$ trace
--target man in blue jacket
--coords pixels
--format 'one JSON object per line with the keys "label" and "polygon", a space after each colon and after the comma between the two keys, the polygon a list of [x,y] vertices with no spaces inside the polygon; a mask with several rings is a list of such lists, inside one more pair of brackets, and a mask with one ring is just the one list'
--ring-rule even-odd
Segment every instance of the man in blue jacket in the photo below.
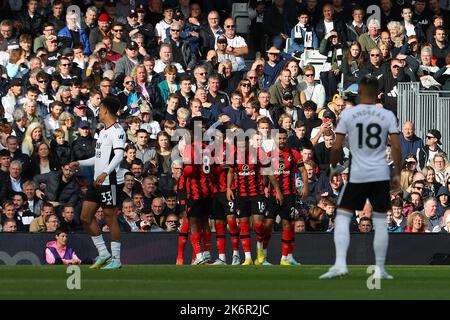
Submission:
{"label": "man in blue jacket", "polygon": [[403,125],[402,129],[402,133],[400,135],[400,140],[402,160],[404,160],[408,154],[416,154],[418,149],[421,149],[424,145],[423,140],[415,135],[415,124],[410,121],[406,121]]}

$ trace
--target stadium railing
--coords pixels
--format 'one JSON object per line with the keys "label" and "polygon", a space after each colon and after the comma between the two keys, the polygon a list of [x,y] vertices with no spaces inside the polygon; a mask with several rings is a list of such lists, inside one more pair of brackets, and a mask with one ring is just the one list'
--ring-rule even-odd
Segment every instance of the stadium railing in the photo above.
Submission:
{"label": "stadium railing", "polygon": [[414,122],[416,129],[416,135],[423,138],[429,129],[438,129],[441,133],[442,149],[447,153],[450,149],[450,91],[439,91],[421,90],[419,82],[409,82],[407,83],[398,83],[398,97],[397,106],[399,123],[400,125],[408,120]]}

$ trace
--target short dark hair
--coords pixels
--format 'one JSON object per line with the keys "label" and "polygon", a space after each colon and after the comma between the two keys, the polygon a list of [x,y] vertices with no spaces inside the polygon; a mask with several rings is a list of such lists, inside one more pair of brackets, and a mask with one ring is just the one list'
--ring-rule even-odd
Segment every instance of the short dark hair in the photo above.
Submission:
{"label": "short dark hair", "polygon": [[143,161],[138,158],[137,158],[133,160],[131,164],[131,166],[134,165],[144,166]]}
{"label": "short dark hair", "polygon": [[279,128],[278,130],[278,134],[286,134],[287,135],[288,134],[287,130],[283,128]]}
{"label": "short dark hair", "polygon": [[141,128],[136,131],[136,136],[140,133],[144,133],[148,135],[148,131],[144,129]]}
{"label": "short dark hair", "polygon": [[67,235],[68,231],[67,230],[60,228],[58,228],[57,230],[56,228],[55,235],[58,236],[62,233],[66,233]]}
{"label": "short dark hair", "polygon": [[377,78],[372,76],[367,75],[362,78],[362,79],[359,84],[359,89],[358,91],[359,95],[363,95],[367,97],[372,97],[375,99],[377,98],[379,89],[379,86]]}
{"label": "short dark hair", "polygon": [[295,125],[295,129],[296,128],[306,127],[306,125],[303,121],[299,120],[298,119]]}
{"label": "short dark hair", "polygon": [[317,105],[314,101],[310,100],[308,100],[304,102],[303,106],[303,110],[308,109],[312,109],[310,110],[316,111],[317,109]]}
{"label": "short dark hair", "polygon": [[115,97],[111,96],[107,96],[101,101],[101,105],[103,105],[108,111],[109,112],[114,115],[121,109],[121,104],[119,100]]}
{"label": "short dark hair", "polygon": [[361,217],[359,223],[360,224],[364,221],[369,221],[371,224],[372,226],[372,219],[368,217],[364,216],[365,217]]}
{"label": "short dark hair", "polygon": [[391,205],[392,206],[399,207],[403,207],[403,201],[400,197],[396,197],[396,198],[392,200]]}

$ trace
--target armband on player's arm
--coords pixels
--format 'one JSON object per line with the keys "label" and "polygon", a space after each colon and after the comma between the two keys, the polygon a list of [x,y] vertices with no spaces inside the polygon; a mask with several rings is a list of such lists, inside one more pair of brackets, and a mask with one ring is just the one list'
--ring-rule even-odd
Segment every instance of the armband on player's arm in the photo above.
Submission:
{"label": "armband on player's arm", "polygon": [[108,175],[118,167],[123,159],[124,155],[124,149],[122,148],[118,148],[114,149],[114,156],[113,158],[104,172],[108,174]]}
{"label": "armband on player's arm", "polygon": [[83,160],[79,160],[78,162],[81,167],[88,166],[94,166],[95,162],[95,157],[95,156],[88,159]]}

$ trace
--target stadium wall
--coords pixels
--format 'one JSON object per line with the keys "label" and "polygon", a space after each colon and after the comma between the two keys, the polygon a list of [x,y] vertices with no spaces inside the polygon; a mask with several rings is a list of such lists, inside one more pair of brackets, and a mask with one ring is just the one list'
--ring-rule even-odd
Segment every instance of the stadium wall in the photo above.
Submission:
{"label": "stadium wall", "polygon": [[[387,264],[396,265],[428,265],[434,253],[450,253],[450,235],[435,233],[421,234],[393,233],[390,236],[390,244],[387,259]],[[126,264],[175,264],[177,252],[177,233],[129,233],[122,235],[122,261]],[[46,243],[54,239],[54,234],[27,234],[23,233],[7,234],[0,233],[0,264],[45,264],[44,251]],[[295,256],[302,264],[334,264],[334,251],[333,234],[325,233],[305,233],[296,235]],[[352,239],[349,251],[348,264],[365,265],[374,264],[374,259],[372,245],[373,234],[352,234]],[[96,251],[88,235],[82,233],[69,235],[69,243],[81,259],[91,259],[96,256]],[[268,260],[273,263],[278,263],[280,259],[281,244],[281,233],[274,233],[270,244]],[[190,262],[192,251],[188,243],[185,254],[185,261]],[[231,262],[231,242],[227,237],[227,259]],[[215,245],[215,239],[213,234],[212,256],[216,258]],[[105,239],[109,242],[109,235],[106,235]],[[255,245],[254,238],[251,244]]]}

